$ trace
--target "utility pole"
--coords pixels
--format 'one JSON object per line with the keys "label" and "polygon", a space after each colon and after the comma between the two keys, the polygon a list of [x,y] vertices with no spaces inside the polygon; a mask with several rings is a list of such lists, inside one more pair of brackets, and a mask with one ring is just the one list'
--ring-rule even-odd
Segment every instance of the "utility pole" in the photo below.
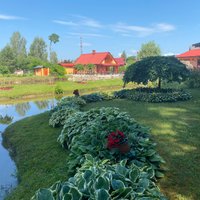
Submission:
{"label": "utility pole", "polygon": [[83,49],[82,40],[82,36],[80,36],[80,53],[83,54]]}

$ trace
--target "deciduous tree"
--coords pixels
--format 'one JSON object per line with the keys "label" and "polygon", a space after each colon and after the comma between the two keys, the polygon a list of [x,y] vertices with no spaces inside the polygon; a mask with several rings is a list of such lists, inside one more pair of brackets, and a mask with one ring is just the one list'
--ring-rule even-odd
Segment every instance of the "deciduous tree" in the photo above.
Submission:
{"label": "deciduous tree", "polygon": [[47,46],[45,42],[42,38],[36,37],[32,43],[30,47],[30,50],[29,55],[36,58],[40,59],[44,61],[47,61]]}
{"label": "deciduous tree", "polygon": [[133,82],[147,84],[149,80],[150,81],[158,81],[158,88],[161,88],[161,84],[162,80],[167,80],[165,81],[171,82],[175,81],[179,83],[183,81],[187,78],[189,74],[189,70],[187,69],[185,65],[176,58],[172,56],[167,57],[163,56],[156,56],[154,57],[148,57],[141,60],[129,66],[125,73],[124,78],[123,76],[124,85],[130,82]]}
{"label": "deciduous tree", "polygon": [[142,59],[148,57],[155,56],[159,56],[161,55],[161,51],[159,46],[153,41],[150,41],[150,42],[143,44],[142,44],[141,48],[138,53],[137,57],[139,58],[137,59]]}

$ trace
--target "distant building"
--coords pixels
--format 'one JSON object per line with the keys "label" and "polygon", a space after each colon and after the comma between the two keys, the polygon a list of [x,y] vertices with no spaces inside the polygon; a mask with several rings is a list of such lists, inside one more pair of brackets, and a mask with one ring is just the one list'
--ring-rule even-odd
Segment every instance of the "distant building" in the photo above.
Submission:
{"label": "distant building", "polygon": [[[114,58],[111,54],[110,52],[97,52],[94,50],[93,49],[92,53],[82,54],[76,59],[74,63],[66,63],[64,62],[58,63],[65,68],[67,74],[75,74],[79,72],[74,67],[79,64],[86,66],[89,64],[91,64],[95,65],[94,70],[93,68],[93,73],[98,74],[111,74],[109,73],[117,74],[120,66],[124,66],[125,64],[125,62],[123,58]],[[87,72],[86,68],[82,73],[87,73]]]}
{"label": "distant building", "polygon": [[37,76],[49,76],[49,72],[50,72],[49,68],[42,66],[37,66],[35,67],[34,68],[34,74]]}
{"label": "distant building", "polygon": [[59,65],[63,66],[65,69],[65,73],[68,74],[74,74],[74,63],[64,62],[60,62]]}
{"label": "distant building", "polygon": [[197,44],[193,44],[189,50],[190,51],[187,51],[181,54],[176,56],[177,58],[185,64],[186,64],[188,68],[192,69],[196,68],[200,68],[200,43],[195,43]]}
{"label": "distant building", "polygon": [[15,70],[14,73],[16,75],[23,75],[24,73],[24,71],[20,69],[19,70]]}

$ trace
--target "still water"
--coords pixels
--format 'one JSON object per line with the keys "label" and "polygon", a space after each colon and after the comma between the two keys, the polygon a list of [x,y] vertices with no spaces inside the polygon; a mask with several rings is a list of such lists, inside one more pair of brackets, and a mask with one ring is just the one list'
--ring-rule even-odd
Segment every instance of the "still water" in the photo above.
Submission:
{"label": "still water", "polygon": [[17,172],[16,167],[14,162],[9,155],[9,152],[3,147],[2,142],[2,134],[6,128],[10,124],[26,117],[38,114],[51,109],[55,105],[56,101],[53,99],[50,100],[38,101],[21,103],[17,104],[7,105],[0,105],[0,200],[3,200],[8,193],[17,185],[17,178],[16,176]]}

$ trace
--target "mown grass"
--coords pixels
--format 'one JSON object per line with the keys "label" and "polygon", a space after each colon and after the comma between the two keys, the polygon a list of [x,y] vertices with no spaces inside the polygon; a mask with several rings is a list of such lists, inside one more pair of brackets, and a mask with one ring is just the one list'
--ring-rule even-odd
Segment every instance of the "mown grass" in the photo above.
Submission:
{"label": "mown grass", "polygon": [[158,144],[157,148],[159,152],[166,161],[166,165],[169,170],[166,174],[165,178],[160,181],[159,183],[162,190],[170,200],[195,200],[200,199],[200,158],[200,89],[189,91],[193,94],[193,99],[185,102],[169,103],[163,103],[157,104],[136,102],[125,100],[114,100],[105,102],[95,103],[87,105],[86,110],[98,107],[118,107],[122,111],[126,111],[139,122],[151,128],[153,138]]}
{"label": "mown grass", "polygon": [[11,200],[28,200],[34,195],[35,191],[42,187],[46,187],[50,186],[55,182],[59,180],[63,180],[63,181],[67,179],[67,153],[57,142],[57,138],[60,133],[61,129],[57,128],[51,128],[48,124],[49,114],[47,111],[46,113],[24,119],[11,125],[6,131],[4,135],[4,145],[12,149],[12,155],[14,158],[17,166],[19,179],[19,184],[12,194],[6,199]]}
{"label": "mown grass", "polygon": [[[14,84],[13,89],[5,91],[6,90],[0,90],[0,102],[3,102],[15,99],[28,98],[26,99],[42,96],[49,96],[53,97],[54,96],[55,88],[57,85],[62,89],[64,90],[65,95],[72,95],[72,94],[75,89],[79,89],[80,93],[83,93],[91,91],[101,91],[118,89],[122,88],[123,83],[122,80],[117,78],[118,79],[101,80],[93,81],[89,81],[86,83],[80,83],[69,81],[62,82],[58,82],[52,85],[53,84],[41,84],[43,83],[33,84],[15,85]],[[134,84],[129,84],[130,88],[134,86]]]}
{"label": "mown grass", "polygon": [[[169,170],[166,174],[165,178],[160,180],[159,184],[163,193],[170,199],[175,200],[198,200],[200,196],[199,184],[200,186],[200,128],[200,89],[190,90],[194,98],[189,101],[173,103],[162,103],[156,104],[150,103],[136,102],[125,100],[114,100],[89,104],[84,109],[86,110],[98,107],[119,107],[121,111],[126,111],[139,122],[151,128],[153,138],[158,144],[157,148],[159,152],[166,161],[166,165]],[[19,185],[8,199],[16,200],[20,199],[29,199],[39,187],[48,187],[57,180],[67,180],[67,174],[66,168],[67,164],[67,154],[56,141],[59,133],[61,129],[54,129],[48,126],[48,112],[40,115],[28,118],[11,125],[6,131],[5,136],[5,141],[10,148],[14,149],[15,160],[17,164],[20,181]]]}

